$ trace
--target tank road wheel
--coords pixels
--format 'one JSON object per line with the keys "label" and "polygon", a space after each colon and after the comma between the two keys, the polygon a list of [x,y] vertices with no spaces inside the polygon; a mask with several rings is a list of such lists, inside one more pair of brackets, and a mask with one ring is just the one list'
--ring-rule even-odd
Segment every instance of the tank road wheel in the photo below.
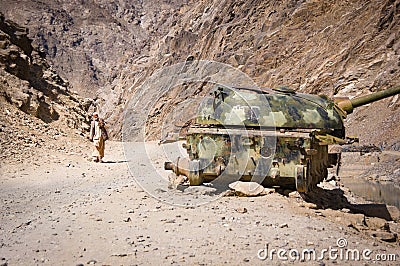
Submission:
{"label": "tank road wheel", "polygon": [[200,163],[200,161],[198,160],[192,160],[190,161],[189,162],[189,173],[188,177],[190,185],[192,186],[201,185],[203,182],[203,180],[201,176]]}

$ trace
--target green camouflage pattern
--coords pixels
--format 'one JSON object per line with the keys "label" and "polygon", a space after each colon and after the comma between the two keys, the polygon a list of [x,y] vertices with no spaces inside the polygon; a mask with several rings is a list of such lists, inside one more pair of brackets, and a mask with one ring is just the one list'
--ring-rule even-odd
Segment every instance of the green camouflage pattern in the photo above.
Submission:
{"label": "green camouflage pattern", "polygon": [[311,95],[307,94],[297,93],[291,90],[278,89],[274,90],[270,89],[256,90],[235,88],[234,89],[219,86],[211,92],[212,96],[203,101],[199,108],[198,115],[196,123],[200,125],[209,125],[229,127],[236,126],[270,128],[322,129],[343,129],[343,123],[342,118],[333,101],[324,96]]}
{"label": "green camouflage pattern", "polygon": [[340,149],[327,149],[354,141],[345,137],[345,130],[342,119],[356,107],[400,92],[400,87],[350,100],[339,100],[335,102],[323,96],[298,93],[288,88],[267,89],[231,88],[217,86],[205,100],[200,104],[195,122],[189,129],[187,133],[185,146],[189,155],[188,169],[183,169],[181,164],[168,165],[170,169],[174,169],[177,174],[186,172],[178,170],[187,170],[187,175],[191,185],[198,185],[204,182],[227,177],[256,182],[268,186],[288,186],[296,189],[300,192],[306,192],[311,190],[328,175],[327,168],[340,165]]}
{"label": "green camouflage pattern", "polygon": [[[320,96],[297,93],[287,88],[269,89],[228,88],[218,85],[203,102],[199,107],[196,122],[188,131],[186,138],[186,146],[191,164],[189,180],[195,185],[207,181],[211,181],[220,176],[233,176],[248,181],[253,181],[271,186],[276,185],[292,185],[300,191],[306,191],[308,183],[312,180],[316,184],[326,176],[326,168],[331,166],[328,162],[326,145],[333,144],[343,141],[344,132],[342,115],[333,102],[324,96]],[[319,177],[313,177],[310,173],[309,167]],[[318,158],[314,163],[312,158]]]}
{"label": "green camouflage pattern", "polygon": [[205,176],[209,175],[212,176],[217,174],[216,167],[224,163],[224,170],[226,174],[237,175],[251,177],[254,175],[273,175],[271,171],[264,172],[270,167],[266,165],[272,164],[278,169],[281,175],[295,177],[293,165],[301,164],[310,146],[310,142],[311,138],[309,133],[286,133],[257,131],[245,132],[237,129],[233,130],[220,130],[213,128],[191,128],[188,133],[187,138],[189,158],[192,160],[200,160],[200,166]]}

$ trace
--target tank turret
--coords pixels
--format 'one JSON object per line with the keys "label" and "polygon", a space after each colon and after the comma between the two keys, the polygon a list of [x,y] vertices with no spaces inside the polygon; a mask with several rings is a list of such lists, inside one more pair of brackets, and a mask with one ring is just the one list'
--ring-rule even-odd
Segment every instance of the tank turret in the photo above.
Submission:
{"label": "tank turret", "polygon": [[218,85],[199,106],[196,119],[187,131],[186,142],[183,146],[187,151],[188,158],[178,158],[175,163],[165,162],[165,170],[171,170],[178,176],[185,176],[190,185],[199,185],[205,182],[220,180],[224,182],[240,180],[247,181],[255,181],[266,186],[277,186],[295,188],[300,192],[307,192],[311,190],[328,175],[328,168],[340,166],[340,145],[351,143],[355,140],[346,138],[343,119],[357,107],[400,93],[400,86],[353,99],[338,99],[332,100],[325,96],[298,93],[286,87],[274,89],[254,88],[229,88]]}

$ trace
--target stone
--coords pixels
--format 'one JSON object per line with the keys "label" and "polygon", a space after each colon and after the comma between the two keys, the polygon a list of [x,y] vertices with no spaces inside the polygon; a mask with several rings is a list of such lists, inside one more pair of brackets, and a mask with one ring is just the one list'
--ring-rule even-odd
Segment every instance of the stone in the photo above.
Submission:
{"label": "stone", "polygon": [[247,208],[243,207],[238,207],[240,208],[236,208],[235,211],[239,213],[247,213]]}
{"label": "stone", "polygon": [[336,187],[337,186],[337,182],[334,180],[332,180],[328,182],[330,185]]}
{"label": "stone", "polygon": [[354,226],[364,226],[365,217],[364,214],[345,214],[344,217],[348,222]]}
{"label": "stone", "polygon": [[318,209],[318,207],[315,203],[307,202],[302,202],[298,205],[301,207],[303,207],[311,209]]}
{"label": "stone", "polygon": [[237,181],[230,184],[229,183],[229,188],[233,190],[239,196],[257,196],[264,192],[264,187],[255,182],[247,182]]}
{"label": "stone", "polygon": [[393,221],[399,222],[400,220],[400,211],[397,207],[388,205],[387,204],[386,208],[389,213],[390,216]]}
{"label": "stone", "polygon": [[341,211],[345,213],[350,213],[351,212],[350,209],[346,208],[342,208]]}
{"label": "stone", "polygon": [[301,198],[301,196],[299,192],[297,191],[293,191],[288,194],[289,198]]}
{"label": "stone", "polygon": [[376,230],[380,229],[383,230],[387,229],[389,226],[388,222],[384,219],[376,217],[366,217],[365,220],[365,222],[369,229]]}
{"label": "stone", "polygon": [[280,228],[288,228],[288,224],[286,223],[282,223],[284,224],[280,224],[279,227]]}
{"label": "stone", "polygon": [[376,231],[378,232],[373,232],[370,234],[374,237],[386,242],[395,242],[399,239],[398,238],[396,233],[383,232],[380,232]]}
{"label": "stone", "polygon": [[264,191],[260,194],[262,195],[266,195],[271,194],[276,192],[274,188],[264,188]]}

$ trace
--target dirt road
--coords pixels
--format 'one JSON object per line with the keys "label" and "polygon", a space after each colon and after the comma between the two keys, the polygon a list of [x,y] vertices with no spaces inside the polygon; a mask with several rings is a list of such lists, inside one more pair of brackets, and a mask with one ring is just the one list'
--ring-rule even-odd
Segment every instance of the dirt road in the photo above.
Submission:
{"label": "dirt road", "polygon": [[[96,164],[82,157],[82,147],[77,146],[68,153],[64,151],[38,153],[29,165],[22,162],[2,165],[0,183],[0,265],[72,265],[85,264],[108,265],[134,265],[138,264],[157,265],[164,264],[187,265],[221,264],[238,265],[268,265],[304,261],[311,264],[330,265],[350,260],[350,264],[357,265],[365,263],[369,259],[375,260],[379,254],[398,254],[388,262],[377,262],[386,265],[396,265],[400,260],[398,242],[390,243],[379,240],[380,235],[385,233],[379,224],[384,220],[377,218],[365,218],[363,214],[351,214],[348,208],[322,209],[312,203],[306,202],[294,193],[289,197],[276,193],[258,197],[222,197],[199,207],[180,207],[158,201],[142,189],[129,172],[122,144],[117,142],[107,142],[105,164]],[[333,249],[341,250],[356,249],[361,252],[368,249],[371,253],[357,260],[331,256],[327,253]],[[315,249],[317,259],[301,256],[302,250]],[[384,224],[393,232],[398,232],[398,223],[388,222]],[[322,260],[317,261],[324,249],[328,250]],[[283,250],[278,258],[277,250]],[[341,246],[345,239],[348,245]],[[301,254],[295,257],[296,249]],[[156,147],[152,152],[158,152]]]}

